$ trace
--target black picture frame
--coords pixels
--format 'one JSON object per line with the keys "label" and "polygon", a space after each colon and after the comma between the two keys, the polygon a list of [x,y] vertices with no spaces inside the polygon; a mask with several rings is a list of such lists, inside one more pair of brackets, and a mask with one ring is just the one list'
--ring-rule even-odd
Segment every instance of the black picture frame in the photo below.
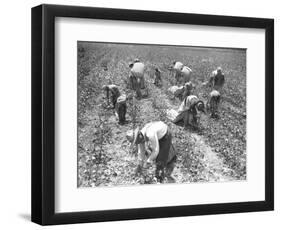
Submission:
{"label": "black picture frame", "polygon": [[[149,218],[156,218],[216,214],[274,210],[274,204],[274,19],[237,17],[179,13],[100,8],[56,5],[40,5],[32,8],[32,205],[31,210],[33,222],[43,225],[65,224],[91,222],[125,220]],[[55,90],[55,17],[63,17],[97,19],[119,20],[130,21],[164,23],[185,24],[253,28],[260,28],[265,29],[265,88],[266,96],[265,115],[266,131],[265,164],[265,201],[211,204],[133,209],[64,213],[55,213]]]}

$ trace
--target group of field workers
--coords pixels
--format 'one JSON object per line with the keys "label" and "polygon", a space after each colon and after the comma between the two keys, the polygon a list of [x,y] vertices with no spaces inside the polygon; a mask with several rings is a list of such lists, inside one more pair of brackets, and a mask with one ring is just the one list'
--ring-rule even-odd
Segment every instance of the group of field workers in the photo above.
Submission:
{"label": "group of field workers", "polygon": [[[177,111],[172,111],[173,115],[169,118],[175,124],[183,121],[185,128],[189,126],[196,128],[200,117],[200,112],[210,112],[211,117],[218,118],[218,107],[221,99],[220,92],[225,82],[225,78],[220,66],[211,73],[207,82],[201,83],[205,86],[209,87],[211,90],[206,104],[195,95],[193,95],[193,90],[196,86],[191,82],[193,72],[189,67],[178,61],[174,61],[169,68],[174,72],[174,77],[175,85],[167,89],[174,97],[180,99],[180,104]],[[131,142],[130,150],[137,146],[138,152],[138,165],[136,172],[141,174],[143,169],[155,164],[155,177],[161,184],[165,178],[169,181],[174,181],[172,174],[177,157],[176,152],[172,144],[172,135],[167,124],[162,121],[152,121],[146,124],[142,128],[138,127],[133,130],[129,130],[126,135],[127,139]],[[115,85],[111,84],[103,86],[108,103],[112,104],[115,110],[121,125],[126,122],[126,116],[128,96],[120,93],[120,89]],[[136,98],[142,98],[145,91],[147,91],[144,78],[145,66],[139,59],[135,59],[133,62],[129,63],[130,73],[127,83],[128,87],[135,92]],[[154,70],[154,84],[157,88],[162,86],[161,71],[156,67]]]}

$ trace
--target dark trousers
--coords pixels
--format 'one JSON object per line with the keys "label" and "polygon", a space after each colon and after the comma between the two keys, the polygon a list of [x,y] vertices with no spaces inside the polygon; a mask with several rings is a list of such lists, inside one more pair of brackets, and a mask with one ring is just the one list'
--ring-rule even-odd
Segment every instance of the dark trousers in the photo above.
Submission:
{"label": "dark trousers", "polygon": [[116,107],[117,99],[119,96],[119,95],[112,94],[111,97],[111,101],[113,105],[114,109]]}
{"label": "dark trousers", "polygon": [[117,104],[117,111],[120,125],[121,124],[123,124],[126,120],[126,114],[127,108],[126,103],[120,103],[122,104]]}
{"label": "dark trousers", "polygon": [[135,76],[131,75],[129,78],[130,82],[130,87],[132,90],[136,90],[137,86],[137,78]]}
{"label": "dark trousers", "polygon": [[218,112],[218,108],[220,100],[220,99],[219,95],[218,97],[212,97],[210,100],[210,105],[211,115],[212,117],[216,117]]}
{"label": "dark trousers", "polygon": [[165,175],[165,168],[167,174],[171,174],[173,170],[174,166],[174,162],[176,161],[176,154],[174,150],[172,152],[172,136],[170,132],[168,130],[164,137],[159,140],[159,153],[156,159],[156,170],[155,175],[156,173],[156,177],[161,183],[164,179]]}
{"label": "dark trousers", "polygon": [[161,77],[161,76],[159,72],[156,72],[155,75],[154,84],[157,86],[161,86],[161,80],[162,82]]}

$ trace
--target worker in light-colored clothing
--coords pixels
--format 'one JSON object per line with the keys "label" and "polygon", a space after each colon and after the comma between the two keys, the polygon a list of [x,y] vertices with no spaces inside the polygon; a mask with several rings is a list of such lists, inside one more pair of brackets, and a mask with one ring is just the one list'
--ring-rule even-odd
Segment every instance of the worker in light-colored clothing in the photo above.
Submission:
{"label": "worker in light-colored clothing", "polygon": [[130,71],[130,79],[131,87],[134,91],[135,90],[138,88],[143,89],[145,88],[144,77],[144,71],[145,67],[143,63],[138,60],[140,59],[135,59],[134,62],[129,63]]}
{"label": "worker in light-colored clothing", "polygon": [[110,104],[109,99],[110,97],[110,100],[114,108],[115,108],[117,100],[117,99],[120,95],[120,92],[117,86],[113,84],[109,84],[111,85],[105,85],[101,88],[105,91],[106,95],[107,103]]}
{"label": "worker in light-colored clothing", "polygon": [[173,63],[173,67],[172,68],[175,72],[175,78],[177,84],[180,80],[181,76],[181,71],[183,67],[183,63],[182,63],[178,61],[174,61]]}
{"label": "worker in light-colored clothing", "polygon": [[175,72],[175,76],[176,84],[185,84],[185,83],[190,81],[191,80],[191,76],[192,72],[191,68],[188,67],[183,65],[183,63],[175,61],[173,62],[173,66],[172,68]]}
{"label": "worker in light-colored clothing", "polygon": [[181,70],[181,82],[184,83],[189,82],[191,79],[192,70],[188,67],[187,66],[183,66]]}
{"label": "worker in light-colored clothing", "polygon": [[133,132],[133,140],[131,146],[138,145],[138,154],[139,166],[144,167],[149,164],[156,163],[156,168],[155,175],[158,181],[163,182],[165,176],[170,177],[173,170],[176,159],[176,154],[172,146],[172,136],[169,130],[167,125],[163,121],[151,122],[147,124],[139,131],[139,127],[127,136],[132,136]]}
{"label": "worker in light-colored clothing", "polygon": [[193,95],[189,95],[191,96],[186,97],[181,104],[178,110],[178,116],[172,121],[175,123],[176,123],[182,120],[184,121],[184,126],[186,127],[189,125],[196,127],[198,126],[199,112],[200,111],[204,113],[205,113],[205,108],[204,103],[200,100],[199,100],[197,96]]}

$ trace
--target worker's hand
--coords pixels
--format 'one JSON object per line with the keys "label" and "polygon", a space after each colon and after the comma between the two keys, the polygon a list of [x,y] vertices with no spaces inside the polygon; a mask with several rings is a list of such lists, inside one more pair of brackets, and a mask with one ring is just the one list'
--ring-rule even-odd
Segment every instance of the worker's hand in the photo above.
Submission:
{"label": "worker's hand", "polygon": [[147,169],[148,168],[151,166],[151,163],[147,161],[146,161],[143,166],[143,168]]}
{"label": "worker's hand", "polygon": [[146,162],[148,164],[152,164],[153,163],[153,159],[152,161],[149,157]]}

